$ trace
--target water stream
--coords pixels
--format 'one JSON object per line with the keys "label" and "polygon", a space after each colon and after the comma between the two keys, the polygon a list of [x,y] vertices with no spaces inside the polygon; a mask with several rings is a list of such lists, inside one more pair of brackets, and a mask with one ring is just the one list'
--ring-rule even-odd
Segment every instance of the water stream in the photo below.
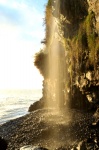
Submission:
{"label": "water stream", "polygon": [[[66,66],[65,61],[65,50],[63,40],[63,34],[64,34],[61,27],[61,22],[60,5],[60,0],[55,1],[53,0],[52,5],[53,7],[52,12],[51,23],[50,37],[48,41],[48,45],[47,47],[49,55],[48,62],[49,77],[48,78],[49,82],[48,87],[49,90],[47,91],[48,99],[46,100],[46,104],[48,107],[52,107],[56,108],[59,113],[62,106],[63,106],[65,102],[64,103],[63,92],[65,91],[62,91],[66,78],[65,68],[64,67]],[[49,96],[49,95],[51,95],[50,99]]]}

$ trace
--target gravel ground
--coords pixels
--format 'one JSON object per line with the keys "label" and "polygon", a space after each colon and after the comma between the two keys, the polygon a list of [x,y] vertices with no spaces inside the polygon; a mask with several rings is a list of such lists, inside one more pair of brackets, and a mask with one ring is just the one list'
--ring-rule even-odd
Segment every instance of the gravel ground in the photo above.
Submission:
{"label": "gravel ground", "polygon": [[26,145],[31,145],[36,146],[38,145],[49,149],[50,150],[58,150],[61,146],[60,150],[62,150],[62,147],[66,148],[71,149],[75,146],[76,146],[83,141],[94,138],[93,142],[99,138],[99,136],[98,127],[91,126],[94,121],[93,115],[92,113],[88,113],[82,112],[75,110],[64,110],[66,111],[60,113],[58,112],[54,109],[42,109],[30,113],[24,116],[10,121],[0,126],[0,135],[8,141],[8,149],[6,150],[20,150],[20,147],[22,147]]}

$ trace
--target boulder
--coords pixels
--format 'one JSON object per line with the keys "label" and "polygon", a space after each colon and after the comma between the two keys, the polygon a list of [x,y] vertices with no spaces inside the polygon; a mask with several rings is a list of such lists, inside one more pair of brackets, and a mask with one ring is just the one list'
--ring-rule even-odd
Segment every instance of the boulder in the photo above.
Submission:
{"label": "boulder", "polygon": [[28,110],[30,112],[40,109],[42,109],[44,106],[44,102],[42,97],[40,100],[35,102],[36,103],[31,104]]}

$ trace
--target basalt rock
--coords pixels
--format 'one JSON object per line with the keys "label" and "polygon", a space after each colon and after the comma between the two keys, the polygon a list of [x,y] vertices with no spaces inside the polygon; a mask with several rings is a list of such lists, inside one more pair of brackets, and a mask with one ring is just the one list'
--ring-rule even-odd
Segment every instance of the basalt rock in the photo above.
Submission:
{"label": "basalt rock", "polygon": [[[88,107],[92,110],[96,111],[99,105],[99,74],[98,76],[99,71],[98,70],[96,71],[89,71],[84,74],[82,74],[78,79],[77,77],[76,84],[76,88],[78,87],[79,90],[83,96],[84,97],[85,95],[85,100],[84,104],[85,102],[87,103],[87,107]],[[76,91],[75,94],[77,93]]]}
{"label": "basalt rock", "polygon": [[30,105],[29,109],[27,110],[30,112],[40,109],[44,108],[44,101],[42,97],[39,101],[37,101]]}

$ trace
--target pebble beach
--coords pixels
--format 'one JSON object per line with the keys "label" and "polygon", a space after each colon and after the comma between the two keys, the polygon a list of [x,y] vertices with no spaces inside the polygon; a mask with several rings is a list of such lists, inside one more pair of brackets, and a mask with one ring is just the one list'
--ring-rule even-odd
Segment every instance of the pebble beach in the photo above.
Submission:
{"label": "pebble beach", "polygon": [[28,145],[35,146],[40,146],[46,148],[50,150],[55,150],[61,148],[62,150],[62,147],[66,149],[66,148],[71,149],[76,146],[83,141],[87,140],[90,136],[94,135],[94,138],[99,138],[99,132],[97,128],[92,128],[92,123],[94,122],[94,118],[92,113],[81,112],[76,110],[64,110],[66,111],[60,113],[53,109],[39,109],[24,116],[10,121],[0,126],[0,136],[4,138],[8,142],[8,146],[7,150],[19,150],[23,147]]}

